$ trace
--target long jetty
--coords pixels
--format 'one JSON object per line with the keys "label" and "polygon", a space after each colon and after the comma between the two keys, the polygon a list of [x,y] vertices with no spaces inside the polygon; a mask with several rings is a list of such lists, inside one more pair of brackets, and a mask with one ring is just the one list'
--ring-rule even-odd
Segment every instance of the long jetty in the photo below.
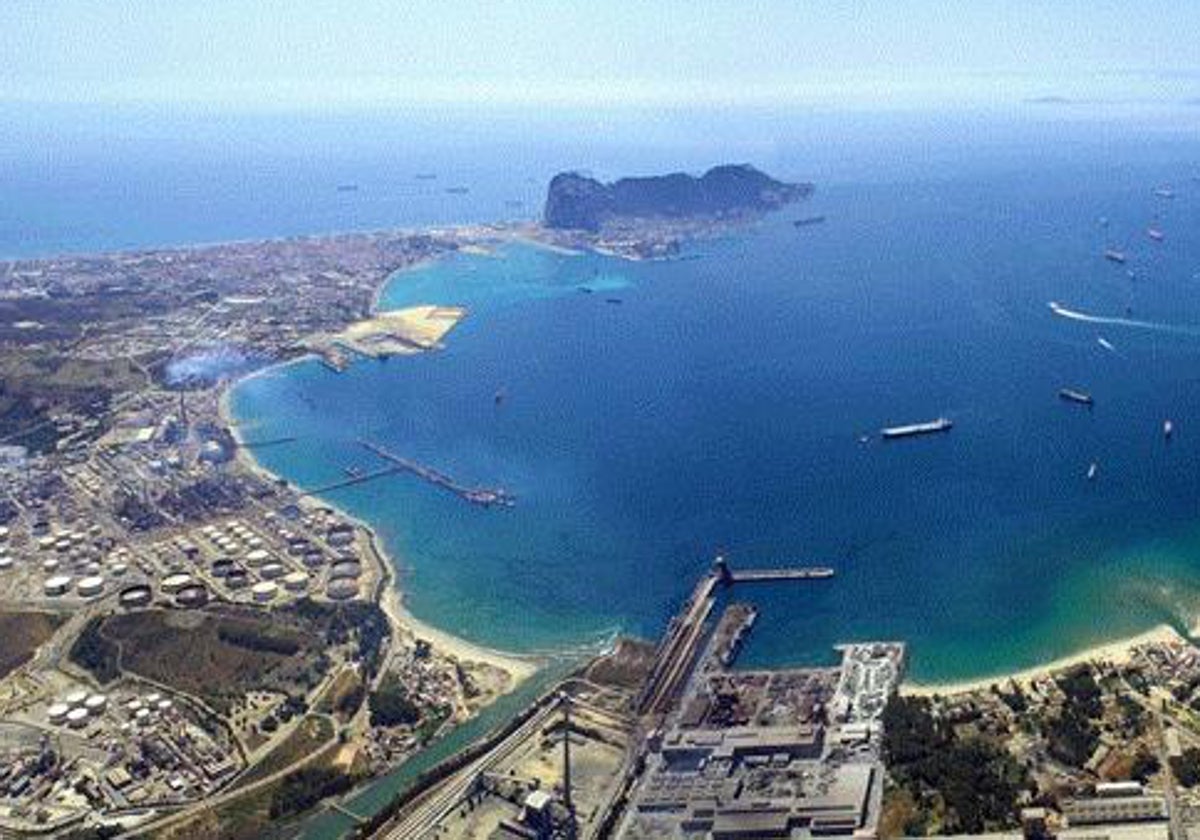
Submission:
{"label": "long jetty", "polygon": [[[499,506],[508,507],[515,504],[515,498],[502,488],[473,487],[462,485],[448,475],[433,468],[392,453],[381,446],[366,440],[358,440],[359,444],[373,454],[393,465],[392,472],[408,472],[432,484],[453,493],[468,502],[485,507]],[[373,473],[370,477],[375,477],[380,474]]]}
{"label": "long jetty", "polygon": [[398,474],[403,472],[402,468],[394,465],[379,470],[354,476],[310,489],[299,494],[301,497],[321,495],[326,493],[372,481],[376,479]]}
{"label": "long jetty", "polygon": [[706,633],[719,589],[737,584],[831,579],[836,572],[829,567],[798,567],[733,571],[722,558],[718,558],[711,571],[703,576],[682,609],[671,621],[663,639],[656,651],[654,664],[637,702],[638,711],[642,714],[664,714],[669,710],[685,686]]}

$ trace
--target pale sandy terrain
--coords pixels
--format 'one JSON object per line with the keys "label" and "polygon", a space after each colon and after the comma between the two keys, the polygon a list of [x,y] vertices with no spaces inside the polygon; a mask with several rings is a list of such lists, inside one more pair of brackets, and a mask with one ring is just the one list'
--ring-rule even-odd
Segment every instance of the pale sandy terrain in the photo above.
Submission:
{"label": "pale sandy terrain", "polygon": [[397,355],[417,353],[440,347],[444,338],[466,315],[464,307],[435,305],[419,305],[402,309],[377,313],[374,317],[352,324],[341,333],[331,337],[331,341],[342,343],[354,349],[369,353],[373,350],[380,350]]}

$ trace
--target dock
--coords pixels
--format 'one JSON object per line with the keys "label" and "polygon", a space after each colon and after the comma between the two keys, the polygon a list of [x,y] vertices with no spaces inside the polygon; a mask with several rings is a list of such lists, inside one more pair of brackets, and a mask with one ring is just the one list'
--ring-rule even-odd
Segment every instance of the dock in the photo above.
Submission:
{"label": "dock", "polygon": [[[359,440],[358,443],[373,454],[393,465],[391,472],[407,472],[450,492],[470,503],[485,507],[512,507],[515,503],[515,498],[502,488],[473,487],[460,484],[448,475],[433,468],[392,453],[379,445],[365,440]],[[373,473],[363,478],[376,477],[382,473]]]}
{"label": "dock", "polygon": [[379,470],[350,477],[313,488],[300,493],[300,497],[317,496],[341,489],[369,482],[376,479],[398,474],[403,471],[400,467],[392,466]]}
{"label": "dock", "polygon": [[697,656],[709,629],[709,622],[719,591],[738,584],[822,580],[834,577],[834,569],[827,567],[790,567],[771,569],[732,570],[723,558],[718,557],[711,570],[702,577],[679,613],[671,620],[663,639],[656,651],[654,665],[636,704],[639,714],[664,714],[671,709],[695,666]]}
{"label": "dock", "polygon": [[828,579],[834,577],[834,569],[827,567],[803,567],[799,568],[764,569],[737,571],[729,571],[726,580],[731,584]]}

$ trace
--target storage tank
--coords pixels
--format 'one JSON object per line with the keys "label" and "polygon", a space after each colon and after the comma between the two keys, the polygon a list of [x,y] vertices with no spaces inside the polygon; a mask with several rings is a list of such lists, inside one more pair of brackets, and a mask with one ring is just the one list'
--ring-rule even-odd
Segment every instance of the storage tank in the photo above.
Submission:
{"label": "storage tank", "polygon": [[97,716],[101,714],[106,710],[108,703],[108,698],[102,694],[94,694],[87,697],[84,703],[84,707],[90,715]]}
{"label": "storage tank", "polygon": [[332,567],[329,573],[330,580],[340,579],[341,578],[356,579],[361,576],[362,569],[360,564],[356,562],[344,561],[336,564]]}
{"label": "storage tank", "polygon": [[104,587],[104,579],[97,575],[82,578],[78,581],[76,589],[79,595],[86,598],[91,598],[96,597],[103,593]]}
{"label": "storage tank", "polygon": [[208,590],[202,585],[198,584],[194,584],[185,587],[178,592],[175,597],[175,602],[180,608],[193,609],[202,607],[207,604],[209,597]]}
{"label": "storage tank", "polygon": [[48,719],[51,724],[58,725],[65,723],[67,716],[71,709],[66,703],[58,702],[50,705],[47,710]]}
{"label": "storage tank", "polygon": [[56,575],[47,579],[44,584],[44,591],[47,596],[56,597],[64,595],[69,591],[72,580],[69,576],[63,575]]}
{"label": "storage tank", "polygon": [[65,702],[70,708],[82,707],[86,701],[87,697],[89,696],[87,691],[83,689],[76,689],[67,694],[65,698]]}
{"label": "storage tank", "polygon": [[148,585],[142,584],[130,586],[121,591],[119,598],[120,603],[123,607],[130,608],[137,608],[146,606],[152,601],[152,590]]}
{"label": "storage tank", "polygon": [[225,579],[225,586],[231,590],[238,590],[243,589],[250,584],[250,579],[245,570],[236,567],[228,573]]}
{"label": "storage tank", "polygon": [[81,729],[85,727],[88,721],[89,714],[85,708],[72,708],[68,713],[66,719],[67,726],[73,729]]}
{"label": "storage tank", "polygon": [[245,557],[246,564],[252,567],[259,566],[268,561],[271,555],[267,550],[260,548],[248,552]]}
{"label": "storage tank", "polygon": [[60,561],[56,559],[49,559],[42,562],[42,570],[47,573],[52,574],[60,568]]}
{"label": "storage tank", "polygon": [[5,555],[0,557],[0,571],[5,571],[11,569],[13,565],[13,561],[11,557]]}
{"label": "storage tank", "polygon": [[285,567],[278,563],[268,563],[261,568],[260,575],[264,580],[274,580],[283,577],[286,573]]}
{"label": "storage tank", "polygon": [[284,587],[290,591],[297,592],[303,591],[307,588],[309,580],[308,573],[297,571],[287,574],[282,580]]}
{"label": "storage tank", "polygon": [[255,600],[261,603],[269,602],[274,599],[278,591],[278,587],[274,582],[268,581],[264,581],[256,584],[252,587],[252,593]]}
{"label": "storage tank", "polygon": [[169,575],[162,580],[160,586],[161,590],[168,594],[175,594],[193,583],[191,576],[185,573],[177,573]]}
{"label": "storage tank", "polygon": [[356,580],[349,578],[338,578],[330,581],[326,588],[326,594],[331,600],[340,601],[350,600],[356,598],[359,592],[359,587]]}

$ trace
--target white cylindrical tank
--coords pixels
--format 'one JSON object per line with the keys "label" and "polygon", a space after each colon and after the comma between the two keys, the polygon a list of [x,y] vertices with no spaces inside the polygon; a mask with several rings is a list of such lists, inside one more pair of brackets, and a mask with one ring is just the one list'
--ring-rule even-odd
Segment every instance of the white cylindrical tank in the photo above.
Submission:
{"label": "white cylindrical tank", "polygon": [[87,598],[95,597],[103,593],[104,587],[104,579],[100,576],[95,575],[81,578],[77,584],[77,591],[80,596]]}
{"label": "white cylindrical tank", "polygon": [[258,548],[247,553],[245,557],[246,564],[253,567],[261,565],[270,559],[270,554],[266,549]]}
{"label": "white cylindrical tank", "polygon": [[64,575],[56,575],[47,579],[44,584],[44,591],[46,595],[53,597],[64,595],[69,591],[71,584],[71,577]]}
{"label": "white cylindrical tank", "polygon": [[254,600],[263,603],[268,602],[274,599],[278,591],[278,587],[274,582],[268,581],[263,581],[252,586],[252,593]]}
{"label": "white cylindrical tank", "polygon": [[4,571],[12,568],[13,562],[12,558],[5,555],[0,555],[0,571]]}
{"label": "white cylindrical tank", "polygon": [[68,713],[66,717],[66,722],[69,728],[80,729],[86,726],[89,716],[87,710],[83,708],[73,708]]}
{"label": "white cylindrical tank", "polygon": [[303,591],[307,588],[309,581],[309,577],[307,573],[301,571],[297,571],[287,574],[282,580],[284,587],[290,591],[296,592]]}
{"label": "white cylindrical tank", "polygon": [[90,696],[85,700],[84,707],[89,713],[94,716],[102,714],[107,709],[108,699],[105,695],[99,694],[95,694]]}
{"label": "white cylindrical tank", "polygon": [[50,705],[47,710],[47,714],[49,722],[56,725],[60,725],[66,721],[67,716],[71,709],[66,703],[59,702]]}
{"label": "white cylindrical tank", "polygon": [[175,594],[193,582],[191,576],[185,573],[178,573],[166,576],[161,582],[160,589],[164,592],[170,594]]}
{"label": "white cylindrical tank", "polygon": [[66,704],[71,708],[82,707],[86,701],[89,693],[84,689],[76,689],[67,694],[64,699]]}
{"label": "white cylindrical tank", "polygon": [[268,580],[272,580],[280,578],[284,576],[286,572],[285,567],[278,563],[268,563],[261,568],[260,574],[263,579]]}

